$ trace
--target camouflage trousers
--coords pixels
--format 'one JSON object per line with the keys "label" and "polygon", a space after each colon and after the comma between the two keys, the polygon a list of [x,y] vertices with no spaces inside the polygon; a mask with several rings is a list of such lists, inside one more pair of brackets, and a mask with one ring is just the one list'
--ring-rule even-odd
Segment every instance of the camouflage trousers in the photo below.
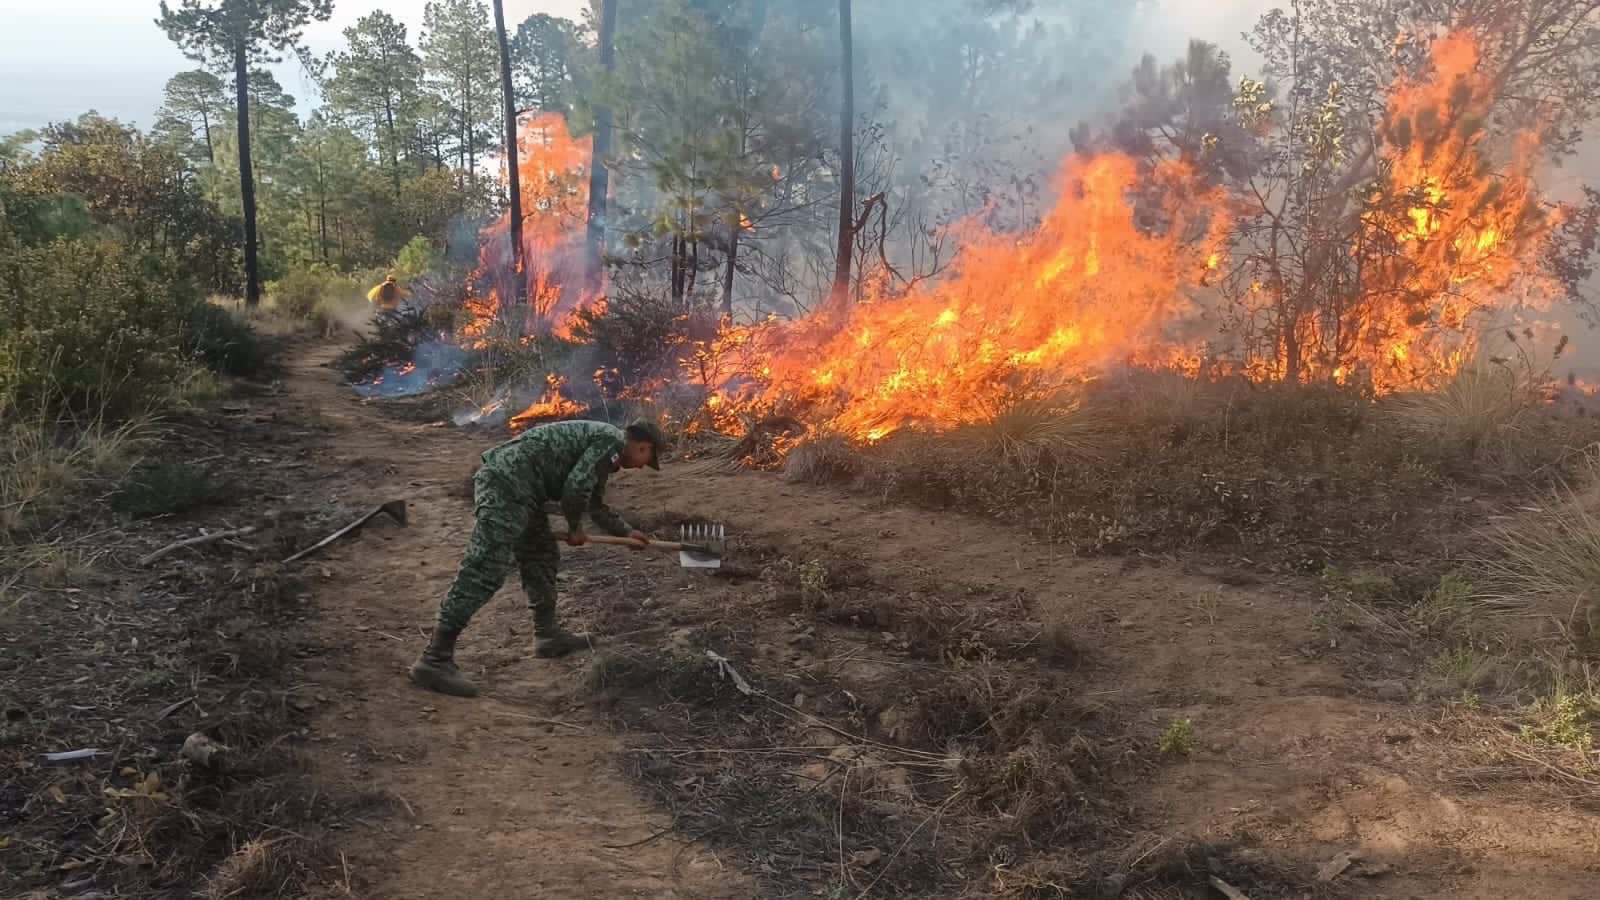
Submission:
{"label": "camouflage trousers", "polygon": [[491,472],[480,470],[473,479],[476,523],[457,574],[439,610],[438,626],[441,631],[459,632],[465,628],[473,615],[493,597],[515,564],[534,617],[535,635],[548,636],[556,634],[556,572],[560,554],[536,487],[519,490]]}

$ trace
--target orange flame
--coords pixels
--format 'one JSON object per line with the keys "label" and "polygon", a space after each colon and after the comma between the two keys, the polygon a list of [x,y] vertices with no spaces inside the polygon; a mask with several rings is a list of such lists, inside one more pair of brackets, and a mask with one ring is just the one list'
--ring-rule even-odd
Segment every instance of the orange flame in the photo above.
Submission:
{"label": "orange flame", "polygon": [[[560,113],[537,113],[519,119],[519,173],[523,212],[523,273],[513,272],[509,244],[510,212],[484,231],[481,241],[479,266],[473,282],[488,285],[485,295],[468,299],[469,320],[460,331],[467,346],[482,345],[495,321],[507,321],[518,334],[548,333],[570,339],[574,313],[592,304],[597,299],[581,292],[580,278],[588,205],[588,168],[592,140],[572,138]],[[506,293],[520,286],[527,302],[525,307],[511,302]]]}
{"label": "orange flame", "polygon": [[[1018,392],[1046,390],[1086,378],[1102,366],[1119,363],[1168,364],[1174,360],[1177,335],[1167,332],[1194,308],[1186,292],[1195,276],[1214,255],[1227,222],[1221,198],[1201,189],[1186,166],[1165,164],[1153,177],[1171,188],[1166,209],[1139,209],[1133,194],[1140,172],[1135,161],[1120,155],[1068,160],[1060,177],[1061,200],[1036,233],[1022,237],[989,233],[975,223],[965,224],[954,274],[935,285],[893,298],[878,296],[863,301],[840,328],[815,319],[784,327],[773,323],[725,332],[719,343],[722,352],[781,344],[782,350],[755,362],[749,371],[761,371],[759,395],[744,402],[799,401],[828,410],[831,427],[870,442],[909,424],[943,427],[989,419]],[[1138,227],[1135,219],[1141,212],[1167,222],[1156,234]]]}
{"label": "orange flame", "polygon": [[1398,247],[1367,270],[1362,290],[1344,323],[1353,326],[1340,342],[1315,332],[1315,339],[1345,349],[1329,366],[1365,367],[1378,391],[1435,386],[1474,357],[1486,315],[1517,308],[1547,309],[1561,290],[1542,265],[1537,250],[1560,221],[1545,206],[1534,179],[1540,152],[1538,135],[1531,131],[1511,137],[1509,163],[1497,171],[1488,166],[1494,149],[1483,127],[1495,101],[1494,74],[1480,65],[1480,47],[1471,33],[1455,31],[1432,44],[1433,73],[1392,87],[1383,126],[1383,157],[1391,189],[1412,199],[1402,215],[1381,206],[1368,211],[1362,221],[1363,241],[1371,244],[1388,235]]}
{"label": "orange flame", "polygon": [[[990,232],[974,220],[957,228],[962,247],[945,278],[895,297],[873,289],[842,319],[822,314],[795,322],[727,328],[684,368],[711,396],[706,412],[714,427],[738,428],[732,408],[761,412],[799,411],[806,420],[869,443],[909,425],[942,428],[992,419],[1009,401],[1081,383],[1116,365],[1162,367],[1196,375],[1220,332],[1204,318],[1208,279],[1229,261],[1230,199],[1223,188],[1207,189],[1179,162],[1144,169],[1130,156],[1069,158],[1058,179],[1059,201],[1035,232],[1020,237]],[[1397,84],[1390,91],[1379,152],[1383,199],[1356,209],[1353,245],[1384,248],[1363,263],[1359,286],[1336,323],[1308,313],[1293,326],[1304,346],[1316,348],[1291,374],[1277,358],[1236,359],[1235,367],[1258,379],[1327,378],[1344,383],[1358,371],[1380,392],[1426,386],[1455,373],[1475,355],[1483,314],[1548,303],[1555,286],[1540,264],[1537,249],[1558,221],[1543,206],[1533,177],[1540,147],[1532,133],[1511,140],[1509,165],[1494,171],[1482,127],[1494,102],[1492,73],[1480,71],[1477,44],[1464,32],[1436,41],[1432,74]],[[1275,303],[1272,287],[1257,281],[1244,294],[1244,305]]]}
{"label": "orange flame", "polygon": [[510,428],[516,434],[541,422],[574,417],[587,412],[587,407],[564,396],[562,389],[565,385],[565,378],[552,374],[546,376],[546,389],[540,399],[510,419]]}

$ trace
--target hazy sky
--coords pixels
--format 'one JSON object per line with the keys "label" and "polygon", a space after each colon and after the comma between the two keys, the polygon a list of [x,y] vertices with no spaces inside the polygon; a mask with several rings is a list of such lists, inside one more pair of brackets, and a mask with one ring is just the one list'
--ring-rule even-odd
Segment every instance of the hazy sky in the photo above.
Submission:
{"label": "hazy sky", "polygon": [[[163,84],[174,72],[193,67],[152,22],[158,13],[157,0],[0,0],[0,135],[54,121],[74,118],[88,109],[149,127],[160,104]],[[1180,49],[1188,35],[1203,37],[1236,49],[1238,35],[1249,28],[1269,0],[1162,0],[1162,12],[1152,17],[1152,50],[1166,56]],[[426,0],[336,0],[333,20],[307,29],[307,42],[321,54],[342,44],[341,30],[371,11],[382,7],[407,24],[415,41]],[[505,0],[507,20],[515,23],[538,11],[577,18],[586,0]],[[289,93],[303,99],[314,93],[297,64],[290,62],[277,67],[277,75]],[[859,0],[863,5],[888,0]]]}
{"label": "hazy sky", "polygon": [[[77,116],[90,109],[148,127],[152,123],[166,80],[177,71],[194,67],[153,23],[160,10],[158,0],[0,0],[0,134]],[[333,20],[308,28],[305,39],[319,54],[342,44],[342,30],[373,10],[382,8],[406,23],[415,42],[426,0],[335,0]],[[513,24],[538,11],[577,18],[586,0],[505,0],[506,17]],[[290,94],[304,98],[313,92],[296,64],[278,66],[278,76]]]}

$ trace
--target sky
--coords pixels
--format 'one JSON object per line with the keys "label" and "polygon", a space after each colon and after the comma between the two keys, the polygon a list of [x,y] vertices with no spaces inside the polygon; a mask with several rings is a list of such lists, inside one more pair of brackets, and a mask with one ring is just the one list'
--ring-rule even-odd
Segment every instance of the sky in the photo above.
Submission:
{"label": "sky", "polygon": [[[146,127],[153,123],[165,82],[174,73],[193,66],[152,22],[159,12],[157,0],[0,0],[0,135],[76,117],[89,109]],[[1167,57],[1190,35],[1200,36],[1232,47],[1270,0],[1163,0],[1160,14],[1152,17],[1166,37],[1150,48]],[[334,19],[307,29],[306,42],[321,55],[342,44],[341,30],[380,7],[408,24],[413,41],[420,28],[425,0],[335,0]],[[587,0],[504,0],[508,21],[516,24],[537,11],[578,19]],[[303,100],[315,93],[304,72],[292,61],[275,67],[279,79],[290,94]]]}
{"label": "sky", "polygon": [[[0,135],[78,116],[89,109],[146,127],[153,123],[166,80],[173,74],[196,65],[183,56],[153,22],[160,10],[157,0],[0,0]],[[306,29],[306,42],[320,55],[342,45],[342,30],[373,10],[384,9],[408,25],[413,42],[421,25],[425,0],[335,0],[334,18]],[[508,23],[518,23],[537,11],[578,19],[586,0],[504,0]],[[308,97],[314,90],[296,63],[278,65],[276,73],[287,91],[298,98]]]}

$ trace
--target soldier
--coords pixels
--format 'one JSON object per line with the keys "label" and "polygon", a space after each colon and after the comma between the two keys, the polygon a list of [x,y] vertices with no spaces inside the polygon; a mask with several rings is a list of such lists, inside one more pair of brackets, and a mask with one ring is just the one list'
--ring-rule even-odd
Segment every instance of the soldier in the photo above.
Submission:
{"label": "soldier", "polygon": [[557,657],[592,646],[587,635],[568,633],[557,625],[555,577],[559,553],[543,507],[545,501],[558,501],[568,527],[567,544],[581,547],[587,540],[580,521],[586,508],[593,523],[613,535],[632,538],[635,550],[645,549],[648,539],[607,507],[602,497],[608,476],[618,470],[647,466],[659,470],[658,449],[664,444],[660,430],[649,422],[634,422],[624,431],[603,422],[566,421],[533,428],[483,454],[483,464],[474,477],[476,525],[456,577],[440,607],[431,642],[409,672],[415,683],[440,693],[469,697],[477,695],[475,686],[459,673],[453,659],[454,644],[474,613],[494,595],[515,563],[534,616],[535,652],[541,658]]}

